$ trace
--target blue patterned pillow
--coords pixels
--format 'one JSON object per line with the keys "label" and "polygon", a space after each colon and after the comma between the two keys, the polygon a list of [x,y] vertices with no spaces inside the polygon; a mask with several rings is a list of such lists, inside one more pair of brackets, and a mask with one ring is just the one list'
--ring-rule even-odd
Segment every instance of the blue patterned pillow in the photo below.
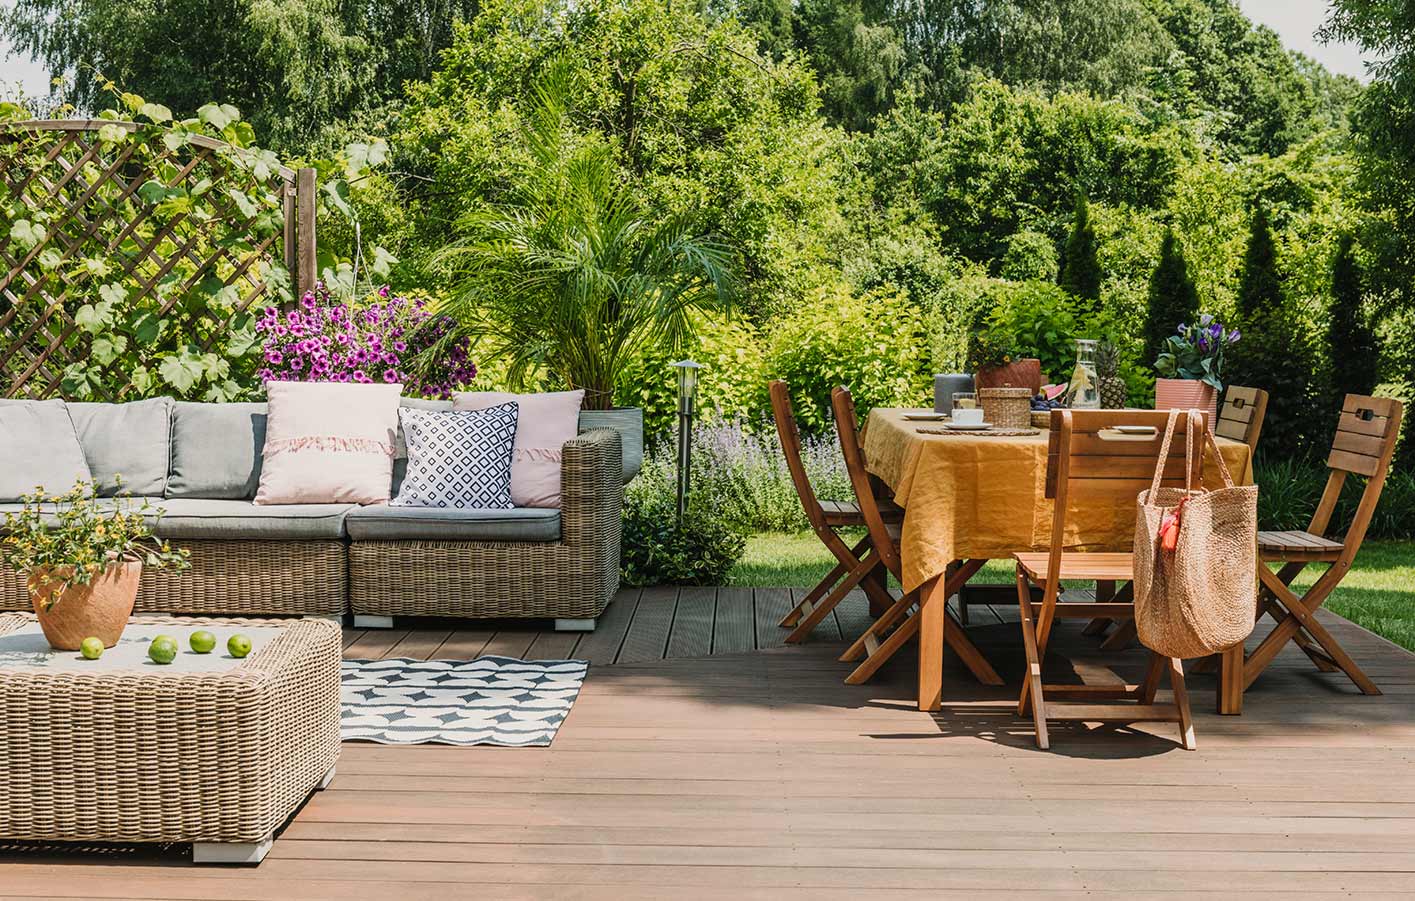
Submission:
{"label": "blue patterned pillow", "polygon": [[389,502],[391,506],[473,509],[512,509],[510,490],[512,455],[517,425],[518,405],[512,402],[477,411],[434,411],[400,408],[399,415],[408,450],[407,473],[397,496]]}

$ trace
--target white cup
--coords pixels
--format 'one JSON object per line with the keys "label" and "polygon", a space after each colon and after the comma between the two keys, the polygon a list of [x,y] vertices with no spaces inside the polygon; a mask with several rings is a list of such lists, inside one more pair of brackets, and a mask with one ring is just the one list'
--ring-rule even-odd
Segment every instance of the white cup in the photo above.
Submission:
{"label": "white cup", "polygon": [[984,421],[984,415],[983,410],[977,408],[967,409],[955,408],[952,413],[952,420],[955,424],[964,425],[981,425]]}

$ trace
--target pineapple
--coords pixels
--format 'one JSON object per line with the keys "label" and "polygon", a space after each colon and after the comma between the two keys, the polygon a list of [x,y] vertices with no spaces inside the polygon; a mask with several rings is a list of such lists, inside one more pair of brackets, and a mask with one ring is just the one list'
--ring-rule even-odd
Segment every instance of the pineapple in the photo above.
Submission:
{"label": "pineapple", "polygon": [[1127,385],[1119,375],[1120,361],[1119,349],[1111,341],[1102,341],[1097,348],[1095,358],[1099,397],[1102,408],[1111,409],[1125,408],[1127,399]]}

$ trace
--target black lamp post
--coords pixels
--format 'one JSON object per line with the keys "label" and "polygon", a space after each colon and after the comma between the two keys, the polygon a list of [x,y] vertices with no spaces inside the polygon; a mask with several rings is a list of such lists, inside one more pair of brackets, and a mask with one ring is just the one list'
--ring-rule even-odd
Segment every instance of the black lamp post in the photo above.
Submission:
{"label": "black lamp post", "polygon": [[671,364],[678,372],[678,444],[677,475],[677,519],[680,526],[684,516],[688,496],[691,464],[691,443],[698,375],[701,364],[686,359]]}

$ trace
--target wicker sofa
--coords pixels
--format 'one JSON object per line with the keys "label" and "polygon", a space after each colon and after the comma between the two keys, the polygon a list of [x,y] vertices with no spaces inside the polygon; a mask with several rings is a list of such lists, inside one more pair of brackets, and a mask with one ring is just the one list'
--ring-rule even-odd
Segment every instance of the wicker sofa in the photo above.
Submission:
{"label": "wicker sofa", "polygon": [[[606,429],[587,429],[563,447],[562,508],[468,511],[337,504],[258,506],[251,502],[258,484],[265,411],[263,404],[195,404],[163,398],[124,404],[65,404],[88,465],[104,494],[117,495],[116,473],[134,490],[105,502],[115,504],[147,501],[164,512],[154,525],[157,534],[191,550],[192,566],[186,573],[146,573],[136,607],[142,612],[236,615],[353,615],[361,627],[391,625],[391,616],[554,619],[561,629],[589,629],[617,592],[624,476],[620,433]],[[0,567],[0,609],[28,609],[30,605],[22,575]],[[400,450],[394,469],[395,493],[406,466]],[[444,409],[450,403],[404,400],[407,405]],[[0,514],[20,506],[0,501]]]}

